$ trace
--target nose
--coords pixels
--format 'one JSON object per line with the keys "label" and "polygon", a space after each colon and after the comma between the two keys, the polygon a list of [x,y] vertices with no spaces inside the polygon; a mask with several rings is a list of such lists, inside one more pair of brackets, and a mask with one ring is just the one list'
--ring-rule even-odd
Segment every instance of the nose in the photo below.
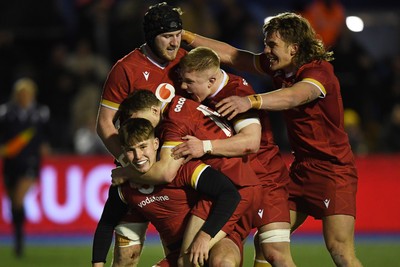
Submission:
{"label": "nose", "polygon": [[142,157],[143,153],[141,149],[135,148],[137,149],[135,149],[131,152],[133,152],[133,158],[134,160],[138,160]]}
{"label": "nose", "polygon": [[266,45],[264,47],[264,53],[270,53],[271,51],[270,47]]}
{"label": "nose", "polygon": [[186,90],[188,89],[187,83],[186,83],[182,81],[181,84],[181,89]]}
{"label": "nose", "polygon": [[181,37],[179,36],[173,36],[171,40],[171,45],[178,46],[179,46],[181,41]]}

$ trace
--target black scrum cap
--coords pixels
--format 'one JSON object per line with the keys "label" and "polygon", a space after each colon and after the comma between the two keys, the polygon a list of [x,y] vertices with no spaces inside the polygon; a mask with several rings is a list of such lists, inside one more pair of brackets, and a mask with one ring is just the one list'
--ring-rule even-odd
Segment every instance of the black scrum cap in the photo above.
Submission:
{"label": "black scrum cap", "polygon": [[164,2],[151,6],[144,16],[144,20],[143,27],[146,41],[151,47],[153,43],[156,36],[162,33],[176,31],[182,29],[182,21],[180,17],[182,13],[180,9],[169,6],[166,2]]}

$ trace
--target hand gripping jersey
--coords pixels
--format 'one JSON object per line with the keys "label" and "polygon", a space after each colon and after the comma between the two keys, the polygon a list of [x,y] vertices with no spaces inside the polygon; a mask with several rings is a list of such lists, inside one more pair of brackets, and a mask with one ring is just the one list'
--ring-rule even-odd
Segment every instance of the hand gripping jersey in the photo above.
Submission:
{"label": "hand gripping jersey", "polygon": [[[162,147],[172,147],[182,142],[182,136],[189,135],[195,136],[201,140],[225,139],[233,136],[233,131],[227,121],[216,112],[211,109],[192,100],[180,96],[176,96],[162,110],[163,118],[160,124],[160,131],[159,136],[163,143]],[[245,186],[259,185],[260,183],[251,166],[247,156],[230,158],[217,157],[205,155],[201,160],[205,163],[220,171],[230,178],[235,185],[240,187]]]}
{"label": "hand gripping jersey", "polygon": [[[262,127],[260,147],[257,153],[248,154],[252,168],[262,182],[265,192],[263,193],[264,197],[264,204],[262,205],[264,212],[261,224],[267,224],[273,222],[289,221],[288,194],[286,187],[289,181],[289,174],[286,166],[279,152],[279,147],[275,144],[267,110],[252,110],[238,115],[232,121],[234,127],[237,132],[242,128],[253,122],[259,118]],[[214,108],[217,103],[223,99],[232,95],[241,96],[251,95],[255,93],[252,87],[241,77],[224,72],[224,80],[221,87],[211,96],[204,101],[207,106]]]}
{"label": "hand gripping jersey", "polygon": [[[238,131],[244,126],[248,125],[252,121],[259,118],[262,127],[261,140],[259,151],[248,156],[251,159],[253,167],[259,178],[265,181],[270,181],[274,178],[271,175],[277,176],[275,182],[287,183],[288,179],[289,179],[285,164],[280,155],[278,146],[275,143],[271,126],[267,111],[263,110],[252,110],[238,115],[232,120],[235,130]],[[224,79],[223,86],[219,88],[219,90],[203,102],[208,106],[214,108],[217,103],[223,99],[232,95],[239,96],[247,96],[255,93],[251,85],[246,82],[246,80],[238,76],[231,74],[224,73]],[[278,160],[271,160],[278,157]]]}

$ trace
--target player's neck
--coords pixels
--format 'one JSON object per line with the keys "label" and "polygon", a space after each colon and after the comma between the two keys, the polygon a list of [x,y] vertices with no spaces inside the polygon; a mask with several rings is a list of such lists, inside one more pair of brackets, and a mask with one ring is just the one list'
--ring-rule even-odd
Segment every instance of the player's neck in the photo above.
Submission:
{"label": "player's neck", "polygon": [[218,73],[216,75],[216,82],[215,82],[213,87],[211,91],[211,97],[215,96],[222,88],[226,85],[228,78],[225,72],[221,69],[220,69]]}
{"label": "player's neck", "polygon": [[145,45],[142,45],[140,50],[149,60],[155,63],[160,66],[165,67],[167,64],[168,66],[169,61],[166,60],[161,58],[155,53],[153,51],[147,44],[143,44]]}

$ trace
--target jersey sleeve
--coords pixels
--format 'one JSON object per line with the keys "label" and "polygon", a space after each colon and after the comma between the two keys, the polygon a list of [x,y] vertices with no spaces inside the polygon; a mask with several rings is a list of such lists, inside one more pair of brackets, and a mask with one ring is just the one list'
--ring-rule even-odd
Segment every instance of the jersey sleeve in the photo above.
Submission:
{"label": "jersey sleeve", "polygon": [[129,84],[127,74],[124,67],[122,63],[117,62],[110,71],[105,83],[102,94],[101,105],[116,110],[118,109],[120,103],[128,96],[129,92]]}
{"label": "jersey sleeve", "polygon": [[305,82],[313,85],[317,87],[321,92],[321,98],[325,97],[327,93],[327,88],[329,88],[328,84],[332,82],[332,77],[331,73],[325,64],[320,64],[316,62],[313,62],[303,66],[299,74],[299,81],[301,82]]}
{"label": "jersey sleeve", "polygon": [[203,172],[209,165],[205,164],[201,161],[196,159],[193,159],[181,166],[181,167],[178,171],[177,175],[175,179],[177,180],[178,184],[178,186],[189,186],[195,189],[197,189],[199,178]]}

